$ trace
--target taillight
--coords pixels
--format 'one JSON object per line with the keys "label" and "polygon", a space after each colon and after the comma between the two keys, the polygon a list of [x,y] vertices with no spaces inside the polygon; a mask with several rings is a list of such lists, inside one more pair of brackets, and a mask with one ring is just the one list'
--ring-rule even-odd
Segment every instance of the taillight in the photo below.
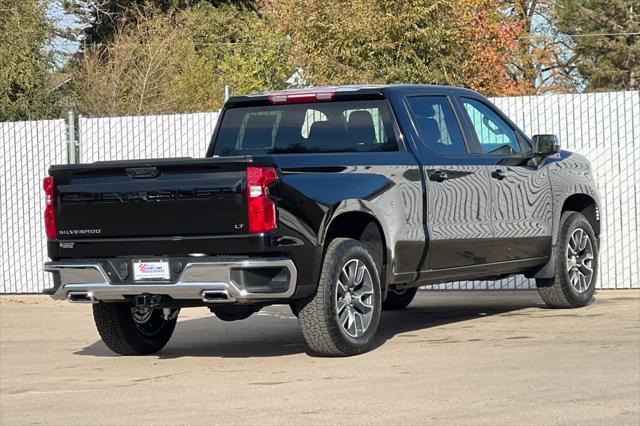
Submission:
{"label": "taillight", "polygon": [[329,101],[333,99],[335,95],[335,91],[308,91],[304,92],[296,92],[288,93],[284,92],[280,93],[273,93],[269,95],[269,100],[272,104],[293,103],[301,103],[323,101]]}
{"label": "taillight", "polygon": [[267,189],[270,184],[277,180],[277,175],[276,170],[272,167],[261,167],[249,166],[247,169],[247,191],[248,229],[250,233],[263,233],[273,231],[276,227],[276,206],[274,201],[268,196]]}
{"label": "taillight", "polygon": [[55,239],[57,236],[57,231],[55,219],[55,211],[54,184],[54,180],[52,176],[48,176],[43,179],[43,189],[45,193],[46,207],[45,205],[44,217],[45,227],[47,238],[51,239]]}

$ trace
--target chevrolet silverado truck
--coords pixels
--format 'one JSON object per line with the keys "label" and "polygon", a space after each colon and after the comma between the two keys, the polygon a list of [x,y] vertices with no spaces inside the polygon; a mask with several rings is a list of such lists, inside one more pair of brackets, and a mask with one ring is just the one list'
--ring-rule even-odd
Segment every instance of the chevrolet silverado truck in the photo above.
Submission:
{"label": "chevrolet silverado truck", "polygon": [[92,303],[95,324],[103,342],[114,352],[125,355],[152,354],[162,349],[172,336],[181,307],[207,307],[222,321],[242,320],[271,304],[289,304],[313,353],[347,357],[372,348],[383,310],[406,308],[420,286],[460,280],[497,279],[518,273],[535,279],[541,298],[552,308],[576,308],[589,303],[596,285],[600,231],[599,199],[588,160],[578,154],[560,150],[556,135],[528,136],[481,94],[461,88],[425,85],[328,87],[232,97],[223,106],[205,158],[116,161],[51,166],[43,184],[46,197],[45,222],[49,258],[44,268],[53,274],[53,287],[45,291],[55,299]]}

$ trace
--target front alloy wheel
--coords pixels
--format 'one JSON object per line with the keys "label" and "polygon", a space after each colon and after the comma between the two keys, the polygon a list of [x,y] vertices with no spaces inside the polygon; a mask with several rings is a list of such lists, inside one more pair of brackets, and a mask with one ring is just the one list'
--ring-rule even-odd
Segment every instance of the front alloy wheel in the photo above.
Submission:
{"label": "front alloy wheel", "polygon": [[571,284],[578,293],[583,293],[589,289],[593,276],[593,264],[594,254],[593,245],[587,232],[582,228],[576,228],[572,233],[568,243],[566,251],[567,263],[567,269]]}
{"label": "front alloy wheel", "polygon": [[598,267],[598,242],[592,227],[588,220],[580,212],[566,211],[561,216],[555,254],[555,277],[548,279],[537,279],[536,283],[540,296],[547,306],[555,308],[572,308],[584,306],[589,303],[595,291]]}

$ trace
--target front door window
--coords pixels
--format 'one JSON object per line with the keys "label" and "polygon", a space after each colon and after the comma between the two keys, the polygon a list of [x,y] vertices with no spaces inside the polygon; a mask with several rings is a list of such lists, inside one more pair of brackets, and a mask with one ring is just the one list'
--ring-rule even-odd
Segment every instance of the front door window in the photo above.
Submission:
{"label": "front door window", "polygon": [[522,152],[518,142],[516,134],[512,127],[488,106],[481,102],[474,99],[462,98],[462,104],[468,116],[477,137],[478,142],[483,153],[489,155],[508,156],[521,154]]}

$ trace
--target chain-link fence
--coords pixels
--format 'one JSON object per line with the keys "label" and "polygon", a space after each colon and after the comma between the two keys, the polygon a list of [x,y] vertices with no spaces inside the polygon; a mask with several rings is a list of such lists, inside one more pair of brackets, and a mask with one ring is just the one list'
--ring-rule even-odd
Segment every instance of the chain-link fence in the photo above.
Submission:
{"label": "chain-link fence", "polygon": [[[49,285],[49,277],[41,270],[46,257],[42,220],[43,198],[40,186],[48,165],[67,162],[67,130],[75,130],[80,162],[128,159],[178,157],[203,157],[218,116],[216,112],[205,113],[120,117],[92,118],[81,117],[73,124],[60,120],[8,123],[1,123],[2,161],[0,202],[2,243],[1,252],[0,293],[39,292]],[[602,199],[601,213],[604,238],[602,242],[599,284],[600,288],[639,288],[638,268],[640,254],[638,236],[640,157],[640,92],[615,92],[596,94],[555,95],[492,99],[496,104],[528,134],[551,133],[559,135],[563,148],[581,153],[592,162]],[[461,282],[440,285],[433,288],[460,289],[518,289],[533,288],[533,282],[519,276],[497,281]]]}

